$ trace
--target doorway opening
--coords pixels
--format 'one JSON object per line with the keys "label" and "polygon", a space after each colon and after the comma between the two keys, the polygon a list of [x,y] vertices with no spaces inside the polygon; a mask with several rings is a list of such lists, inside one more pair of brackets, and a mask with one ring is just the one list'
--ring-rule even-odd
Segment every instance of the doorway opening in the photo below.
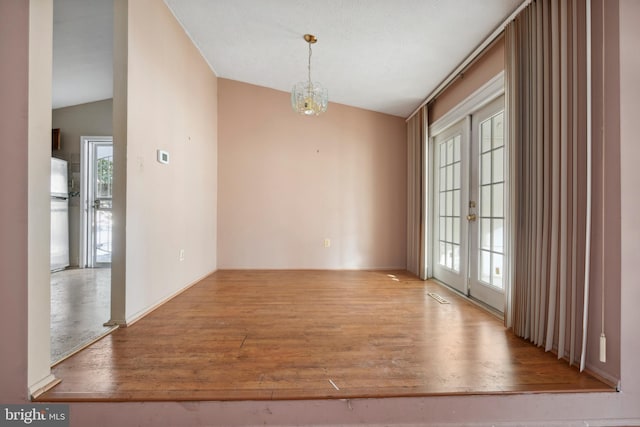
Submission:
{"label": "doorway opening", "polygon": [[[59,130],[52,138],[52,156],[67,161],[68,227],[69,265],[50,274],[50,310],[49,326],[50,342],[49,363],[55,364],[113,329],[102,326],[111,319],[111,266],[109,257],[111,250],[110,227],[111,219],[110,200],[100,197],[100,208],[92,219],[83,223],[87,206],[83,199],[88,182],[81,165],[83,135],[113,135],[114,2],[110,0],[79,2],[71,0],[54,0],[52,7],[52,33],[51,89],[52,127]],[[83,243],[87,226],[95,222],[98,228],[93,240],[96,248],[91,262],[87,262],[87,246]],[[107,189],[103,184],[95,194],[103,196]],[[52,226],[52,232],[63,234],[61,226]],[[108,163],[102,153],[98,153],[104,164]],[[37,355],[39,360],[47,355]]]}
{"label": "doorway opening", "polygon": [[[55,364],[78,351],[111,331],[113,327],[104,325],[110,319],[111,297],[112,205],[113,173],[113,154],[112,137],[81,137],[79,174],[72,172],[72,180],[79,179],[79,193],[71,192],[74,198],[79,199],[79,232],[78,268],[69,268],[51,274],[51,363]],[[73,182],[72,189],[77,187],[77,183]]]}

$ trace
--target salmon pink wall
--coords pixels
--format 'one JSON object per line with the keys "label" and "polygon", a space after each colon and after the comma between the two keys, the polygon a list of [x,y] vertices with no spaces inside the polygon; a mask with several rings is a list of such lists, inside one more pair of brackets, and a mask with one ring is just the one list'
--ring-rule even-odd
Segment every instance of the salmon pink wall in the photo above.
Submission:
{"label": "salmon pink wall", "polygon": [[7,403],[25,400],[27,392],[27,248],[28,180],[27,175],[28,153],[28,81],[29,1],[1,1],[0,6],[0,79],[0,126],[4,139],[0,144],[0,182],[7,183],[0,188],[0,274],[0,403]]}
{"label": "salmon pink wall", "polygon": [[[302,117],[292,111],[287,93],[230,80],[219,79],[219,183],[218,260],[219,268],[328,269],[404,268],[406,254],[406,128],[402,118],[331,103],[327,112],[319,117]],[[330,239],[330,247],[324,247],[324,239]]]}
{"label": "salmon pink wall", "polygon": [[429,105],[429,122],[433,123],[465,99],[491,79],[504,70],[505,66],[504,61],[504,36],[500,36],[497,41],[482,53],[478,60],[474,63],[463,73],[443,92]]}

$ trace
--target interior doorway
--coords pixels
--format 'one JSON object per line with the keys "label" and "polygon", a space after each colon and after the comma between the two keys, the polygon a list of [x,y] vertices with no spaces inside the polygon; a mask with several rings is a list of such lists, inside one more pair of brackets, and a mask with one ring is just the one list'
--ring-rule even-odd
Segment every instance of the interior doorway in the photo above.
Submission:
{"label": "interior doorway", "polygon": [[[53,30],[51,34],[52,53],[51,70],[47,73],[51,80],[52,128],[60,129],[57,147],[52,143],[52,155],[68,162],[68,185],[69,215],[68,222],[69,266],[50,274],[50,313],[48,325],[43,320],[40,327],[49,329],[50,349],[48,363],[54,364],[99,338],[114,328],[102,326],[111,319],[111,213],[109,197],[101,197],[99,210],[91,213],[92,219],[84,222],[86,205],[81,197],[82,186],[88,182],[81,170],[82,135],[113,135],[113,55],[122,49],[114,47],[114,2],[110,0],[95,0],[79,2],[72,0],[54,0],[52,14]],[[93,238],[95,249],[89,252],[85,243],[87,224],[99,226]],[[29,353],[41,363],[45,363],[46,355]],[[42,10],[41,17],[50,14],[49,5]],[[57,226],[51,230],[63,234]],[[104,196],[104,191],[97,191],[98,196]],[[87,253],[94,257],[88,262]],[[107,163],[102,152],[100,156]]]}
{"label": "interior doorway", "polygon": [[500,96],[447,128],[433,138],[433,166],[434,176],[433,199],[433,274],[435,278],[464,294],[500,312],[504,312],[505,274],[508,253],[505,248],[507,233],[505,208],[507,204],[506,177],[506,148],[504,134],[504,97]]}
{"label": "interior doorway", "polygon": [[55,364],[111,331],[113,327],[104,325],[110,320],[111,300],[111,269],[112,229],[113,148],[111,135],[101,137],[80,137],[80,172],[78,176],[80,183],[79,259],[77,268],[69,268],[51,274],[51,363]]}

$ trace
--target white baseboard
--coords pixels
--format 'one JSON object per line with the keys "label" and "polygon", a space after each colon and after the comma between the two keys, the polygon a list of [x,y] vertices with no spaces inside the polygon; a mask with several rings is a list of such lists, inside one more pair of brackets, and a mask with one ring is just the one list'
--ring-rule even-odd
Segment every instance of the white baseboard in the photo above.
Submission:
{"label": "white baseboard", "polygon": [[615,378],[609,374],[594,366],[590,364],[586,364],[585,371],[597,377],[608,384],[614,387],[620,392],[620,383],[619,379]]}
{"label": "white baseboard", "polygon": [[[414,424],[397,424],[403,427],[423,427],[432,425],[440,427],[451,427],[455,426],[474,427],[484,427],[490,425],[493,427],[511,427],[515,425],[522,427],[582,427],[586,426],[607,427],[612,427],[635,426],[640,425],[640,419],[583,419],[581,420],[561,420],[529,421],[507,422],[478,422],[456,423],[440,423],[432,424],[428,423]],[[379,427],[388,426],[393,424],[375,424],[370,427]]]}

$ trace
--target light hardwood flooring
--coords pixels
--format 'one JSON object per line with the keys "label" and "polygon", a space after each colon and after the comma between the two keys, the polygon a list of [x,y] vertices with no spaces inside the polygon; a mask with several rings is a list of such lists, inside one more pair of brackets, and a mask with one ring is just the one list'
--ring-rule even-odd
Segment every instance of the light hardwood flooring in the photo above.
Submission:
{"label": "light hardwood flooring", "polygon": [[[384,397],[465,394],[597,391],[614,391],[610,387],[512,334],[504,328],[501,320],[438,284],[419,280],[404,272],[354,271],[218,271],[159,308],[129,328],[121,328],[55,367],[54,374],[63,382],[40,397],[40,401],[121,401],[246,400]],[[450,304],[439,304],[428,292],[435,292],[448,300]]]}

